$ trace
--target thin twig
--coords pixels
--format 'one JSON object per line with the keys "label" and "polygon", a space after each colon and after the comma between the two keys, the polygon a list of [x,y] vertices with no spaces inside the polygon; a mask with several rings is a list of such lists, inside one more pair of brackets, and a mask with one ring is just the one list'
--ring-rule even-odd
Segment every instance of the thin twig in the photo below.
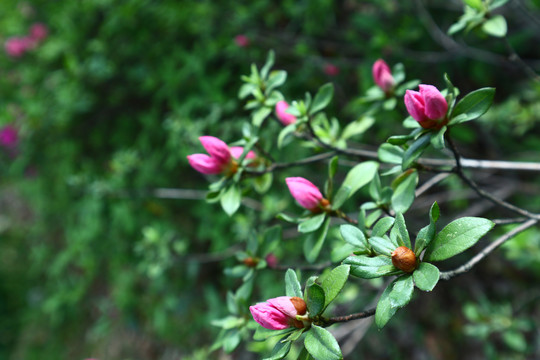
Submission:
{"label": "thin twig", "polygon": [[443,180],[447,178],[450,174],[448,173],[441,173],[431,178],[423,184],[417,189],[415,193],[415,197],[418,197],[431,188]]}
{"label": "thin twig", "polygon": [[334,150],[330,152],[327,152],[296,161],[285,163],[274,163],[262,170],[256,170],[246,169],[245,173],[252,175],[262,175],[271,172],[275,170],[287,168],[304,165],[320,161],[325,160],[337,154]]}
{"label": "thin twig", "polygon": [[343,316],[332,317],[324,320],[324,326],[328,326],[337,323],[342,322],[346,322],[358,319],[366,318],[374,315],[376,310],[377,309],[373,308],[363,312],[351,314]]}
{"label": "thin twig", "polygon": [[292,268],[305,271],[317,271],[322,270],[327,268],[333,264],[331,261],[328,261],[323,263],[317,264],[295,265],[275,265],[271,267],[272,269],[282,271],[286,271],[291,268]]}
{"label": "thin twig", "polygon": [[474,266],[502,244],[515,236],[538,223],[539,219],[530,219],[523,223],[502,236],[487,246],[479,253],[466,263],[462,265],[458,268],[454,270],[440,273],[440,279],[444,280],[448,280],[456,276],[464,273],[470,270]]}

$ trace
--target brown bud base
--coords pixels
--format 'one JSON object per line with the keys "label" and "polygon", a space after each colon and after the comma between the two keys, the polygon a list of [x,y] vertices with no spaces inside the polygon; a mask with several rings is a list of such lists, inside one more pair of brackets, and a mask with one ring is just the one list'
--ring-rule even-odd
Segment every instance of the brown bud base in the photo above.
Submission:
{"label": "brown bud base", "polygon": [[415,255],[413,251],[405,246],[402,246],[395,249],[391,254],[392,258],[392,264],[397,268],[403,271],[408,273],[412,272],[416,269],[417,265],[417,260]]}
{"label": "brown bud base", "polygon": [[314,208],[310,209],[309,209],[312,213],[317,214],[324,212],[322,211],[328,212],[330,209],[330,201],[325,198],[322,198],[319,202],[318,206]]}
{"label": "brown bud base", "polygon": [[301,298],[299,297],[291,297],[290,300],[295,308],[298,314],[298,315],[302,315],[306,314],[307,308],[306,302]]}
{"label": "brown bud base", "polygon": [[259,259],[258,258],[248,257],[243,260],[243,262],[244,264],[249,267],[256,267],[259,261]]}

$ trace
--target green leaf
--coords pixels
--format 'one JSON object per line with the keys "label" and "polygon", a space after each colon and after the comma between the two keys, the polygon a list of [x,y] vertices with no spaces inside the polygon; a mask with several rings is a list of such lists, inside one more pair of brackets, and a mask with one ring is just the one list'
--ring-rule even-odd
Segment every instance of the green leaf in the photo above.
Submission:
{"label": "green leaf", "polygon": [[322,287],[318,283],[314,283],[307,287],[306,293],[307,295],[306,300],[307,308],[311,317],[318,315],[322,313],[325,307],[325,293]]}
{"label": "green leaf", "polygon": [[282,359],[288,354],[290,350],[292,345],[292,341],[285,341],[287,337],[284,337],[277,342],[272,351],[269,357],[264,358],[263,360],[278,360]]}
{"label": "green leaf", "polygon": [[294,328],[289,328],[281,330],[275,330],[267,329],[261,326],[257,326],[257,327],[253,336],[253,340],[258,341],[262,341],[266,340],[271,337],[278,336],[286,334],[288,334],[294,331]]}
{"label": "green leaf", "polygon": [[424,259],[427,261],[439,261],[447,259],[466,250],[472,246],[494,226],[494,223],[487,219],[474,217],[464,217],[453,221],[439,232],[427,248]]}
{"label": "green leaf", "polygon": [[447,127],[443,126],[439,131],[435,133],[436,132],[431,133],[431,143],[433,147],[440,150],[445,148],[445,143],[444,134],[446,133]]}
{"label": "green leaf", "polygon": [[402,165],[402,169],[405,170],[409,168],[422,154],[429,145],[431,140],[431,138],[428,134],[424,134],[424,135],[418,138],[405,152],[403,156]]}
{"label": "green leaf", "polygon": [[327,217],[322,226],[316,232],[310,233],[304,243],[304,253],[306,258],[308,262],[313,263],[317,258],[321,250],[325,240],[329,227],[330,222],[330,218]]}
{"label": "green leaf", "polygon": [[258,127],[260,127],[265,119],[269,116],[272,111],[272,109],[268,107],[261,107],[252,114],[252,122],[253,126]]}
{"label": "green leaf", "polygon": [[509,0],[492,0],[489,5],[489,10],[491,11],[506,4]]}
{"label": "green leaf", "polygon": [[404,152],[402,148],[398,146],[387,143],[383,143],[378,150],[378,159],[382,162],[393,164],[401,164]]}
{"label": "green leaf", "polygon": [[298,224],[298,231],[301,233],[307,233],[315,231],[320,228],[320,227],[323,223],[326,217],[326,213],[323,213],[316,215]]}
{"label": "green leaf", "polygon": [[484,10],[484,6],[482,0],[463,0],[464,3],[470,7],[474,9],[479,11],[483,11]]}
{"label": "green leaf", "polygon": [[305,347],[304,346],[301,352],[296,360],[313,360],[314,358],[309,353]]}
{"label": "green leaf", "polygon": [[429,263],[421,262],[417,269],[413,273],[413,279],[415,284],[418,289],[425,291],[432,291],[439,279],[440,273],[439,269],[435,266]]}
{"label": "green leaf", "polygon": [[224,192],[220,199],[221,205],[224,211],[230,216],[234,214],[238,209],[241,203],[241,193],[239,189],[236,185],[232,185]]}
{"label": "green leaf", "polygon": [[238,330],[239,329],[231,329],[227,331],[227,335],[223,343],[223,348],[226,353],[231,353],[239,344],[241,340],[241,336]]}
{"label": "green leaf", "polygon": [[398,308],[402,307],[409,303],[413,295],[414,285],[412,276],[409,274],[407,275],[401,276],[394,281],[392,286],[392,290],[389,295],[391,306]]}
{"label": "green leaf", "polygon": [[392,208],[398,213],[403,213],[407,211],[414,201],[415,197],[415,192],[418,181],[418,175],[417,170],[408,174],[405,179],[401,181],[394,191],[392,195],[391,200]]}
{"label": "green leaf", "polygon": [[338,167],[338,162],[339,158],[338,156],[334,156],[329,162],[328,167],[328,176],[329,178],[333,178],[335,175],[337,171]]}
{"label": "green leaf", "polygon": [[376,237],[371,237],[367,240],[375,252],[382,255],[391,256],[391,254],[395,249],[396,248],[389,239],[382,237],[374,236]]}
{"label": "green leaf", "polygon": [[325,329],[316,325],[312,325],[311,329],[308,332],[305,339],[304,344],[308,352],[317,360],[339,360],[343,359],[340,347],[333,335]]}
{"label": "green leaf", "polygon": [[268,80],[266,84],[266,92],[267,94],[271,92],[274,88],[281,86],[286,80],[287,76],[287,72],[282,70],[277,70],[271,72]]}
{"label": "green leaf", "polygon": [[[370,182],[373,178],[377,171],[379,164],[374,161],[367,161],[359,164],[353,167],[347,174],[342,184],[342,188],[347,187],[351,189],[348,192],[348,198],[361,188]],[[341,190],[341,187],[338,192]]]}
{"label": "green leaf", "polygon": [[502,15],[497,15],[484,22],[482,26],[482,30],[487,34],[496,37],[505,37],[507,33],[507,23],[505,19]]}
{"label": "green leaf", "polygon": [[258,194],[263,194],[267,192],[271,186],[273,181],[273,175],[271,172],[264,174],[255,178],[253,182],[253,186],[255,190]]}
{"label": "green leaf", "polygon": [[285,284],[286,296],[293,297],[298,297],[302,298],[303,297],[301,289],[301,286],[298,280],[296,273],[293,269],[289,269],[286,271],[285,278]]}
{"label": "green leaf", "polygon": [[362,250],[366,250],[368,248],[368,244],[365,237],[364,233],[358,228],[352,225],[348,224],[340,225],[340,232],[344,240],[348,243]]}
{"label": "green leaf", "polygon": [[348,124],[344,129],[341,135],[341,139],[345,140],[357,135],[365,133],[375,122],[375,118],[371,116],[364,116],[359,119]]}
{"label": "green leaf", "polygon": [[395,219],[394,227],[396,228],[398,232],[398,236],[401,238],[402,242],[406,247],[410,249],[411,248],[411,244],[410,239],[405,220],[402,213],[397,213]]}
{"label": "green leaf", "polygon": [[330,102],[333,96],[334,90],[333,86],[330,82],[321,87],[315,96],[308,112],[312,115],[321,110],[325,108]]}
{"label": "green leaf", "polygon": [[481,88],[468,94],[458,102],[452,113],[449,125],[453,125],[458,123],[455,119],[461,114],[465,114],[466,116],[460,118],[459,123],[465,122],[475,119],[483,115],[489,109],[493,102],[495,92],[495,88]]}
{"label": "green leaf", "polygon": [[324,308],[326,308],[336,297],[340,292],[346,283],[349,275],[350,269],[350,265],[340,265],[332,270],[328,275],[325,275],[321,283],[321,287],[323,288],[325,296],[325,301]]}
{"label": "green leaf", "polygon": [[350,256],[343,261],[343,264],[351,266],[350,274],[357,277],[368,279],[376,278],[388,275],[396,271],[396,268],[392,266],[392,262],[390,257],[383,255],[372,257],[361,255],[359,256]]}
{"label": "green leaf", "polygon": [[391,302],[390,295],[392,290],[393,284],[392,282],[384,291],[379,300],[377,304],[375,316],[375,321],[378,328],[381,330],[394,315],[398,309],[397,307],[393,307]]}
{"label": "green leaf", "polygon": [[438,202],[434,202],[430,210],[430,224],[419,231],[415,243],[415,249],[414,251],[417,257],[420,256],[421,252],[427,247],[434,238],[436,233],[436,223],[439,218],[439,207],[437,203]]}
{"label": "green leaf", "polygon": [[371,236],[379,237],[380,236],[384,235],[393,225],[395,221],[395,219],[387,216],[381,219],[377,222],[373,228]]}
{"label": "green leaf", "polygon": [[281,149],[285,144],[285,140],[287,136],[295,132],[297,128],[297,124],[296,123],[292,123],[287,126],[281,130],[278,136],[277,143],[278,148]]}
{"label": "green leaf", "polygon": [[332,208],[334,210],[336,210],[340,208],[351,195],[351,191],[352,191],[351,187],[346,185],[342,185],[338,190],[331,202]]}
{"label": "green leaf", "polygon": [[[275,54],[273,50],[270,50],[267,56],[266,62],[260,72],[260,74],[261,78],[266,79],[267,76],[270,71],[270,70],[274,64],[275,60]],[[252,73],[255,72],[256,74],[256,68],[253,64],[252,67]]]}

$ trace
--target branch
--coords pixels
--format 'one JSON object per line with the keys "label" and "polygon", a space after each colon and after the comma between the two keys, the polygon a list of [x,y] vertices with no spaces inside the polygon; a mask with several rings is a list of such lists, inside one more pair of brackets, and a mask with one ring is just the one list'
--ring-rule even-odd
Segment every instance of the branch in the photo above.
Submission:
{"label": "branch", "polygon": [[474,266],[502,244],[513,237],[538,223],[539,219],[529,219],[529,220],[518,226],[502,236],[490,244],[486,247],[479,253],[466,263],[454,270],[440,273],[440,279],[444,280],[448,280],[456,276],[464,273],[470,270]]}
{"label": "branch", "polygon": [[278,169],[282,169],[296,166],[300,166],[320,161],[324,160],[336,155],[336,151],[331,152],[323,153],[300,160],[292,162],[284,163],[274,163],[269,166],[263,170],[254,170],[246,169],[245,173],[252,175],[262,175],[273,171]]}
{"label": "branch", "polygon": [[463,171],[461,161],[461,157],[453,141],[448,132],[444,135],[455,158],[456,164],[455,171],[458,176],[468,185],[480,196],[489,200],[496,204],[509,210],[531,219],[535,219],[540,220],[540,215],[528,211],[518,207],[512,204],[502,200],[496,197],[490,193],[483,190],[471,179],[466,176]]}
{"label": "branch", "polygon": [[376,310],[377,309],[373,308],[363,312],[357,313],[352,314],[343,316],[333,317],[327,319],[323,319],[323,326],[328,326],[336,323],[345,322],[370,317],[374,315]]}

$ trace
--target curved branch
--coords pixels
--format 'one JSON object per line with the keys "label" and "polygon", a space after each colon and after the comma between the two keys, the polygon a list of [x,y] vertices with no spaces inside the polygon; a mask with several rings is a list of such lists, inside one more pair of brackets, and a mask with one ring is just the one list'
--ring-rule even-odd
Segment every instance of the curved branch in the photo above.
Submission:
{"label": "curved branch", "polygon": [[333,317],[327,319],[323,319],[323,326],[328,326],[337,323],[350,321],[369,317],[375,315],[376,308],[372,308],[363,312],[357,313],[352,314],[343,316]]}

